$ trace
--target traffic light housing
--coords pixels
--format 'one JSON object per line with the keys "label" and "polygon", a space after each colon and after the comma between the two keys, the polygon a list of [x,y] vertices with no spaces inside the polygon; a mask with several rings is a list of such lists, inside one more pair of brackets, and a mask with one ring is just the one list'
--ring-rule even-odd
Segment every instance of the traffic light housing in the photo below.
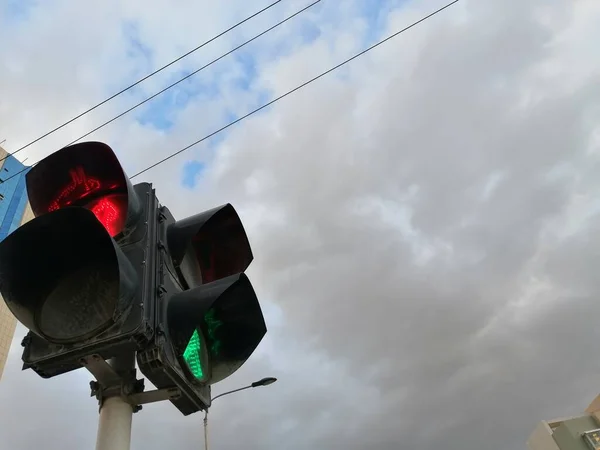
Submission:
{"label": "traffic light housing", "polygon": [[228,204],[176,222],[167,207],[161,208],[159,233],[162,245],[158,261],[159,298],[157,304],[157,331],[153,345],[138,354],[138,365],[146,377],[158,388],[178,387],[183,395],[170,401],[185,415],[208,408],[210,404],[210,386],[234,373],[250,356],[266,333],[266,326],[258,300],[250,282],[244,273],[253,257],[244,228],[233,206]]}
{"label": "traffic light housing", "polygon": [[155,320],[153,290],[154,282],[153,259],[156,252],[156,199],[150,183],[132,185],[111,148],[100,142],[87,142],[63,148],[37,163],[26,175],[28,197],[35,218],[16,230],[0,243],[0,291],[8,307],[18,320],[30,330],[23,342],[23,368],[31,368],[43,377],[52,377],[81,367],[80,358],[96,353],[106,359],[123,352],[143,348],[151,339]]}
{"label": "traffic light housing", "polygon": [[211,401],[211,385],[231,375],[249,358],[266,333],[265,321],[253,287],[244,273],[253,257],[245,230],[233,206],[228,204],[176,221],[167,207],[160,205],[150,183],[132,185],[111,148],[101,142],[86,142],[63,148],[37,163],[26,175],[27,191],[34,218],[0,241],[0,292],[9,309],[30,330],[23,342],[23,369],[30,368],[45,379],[80,368],[93,354],[104,360],[136,352],[139,369],[158,388],[178,392],[168,398],[185,415],[208,408]]}

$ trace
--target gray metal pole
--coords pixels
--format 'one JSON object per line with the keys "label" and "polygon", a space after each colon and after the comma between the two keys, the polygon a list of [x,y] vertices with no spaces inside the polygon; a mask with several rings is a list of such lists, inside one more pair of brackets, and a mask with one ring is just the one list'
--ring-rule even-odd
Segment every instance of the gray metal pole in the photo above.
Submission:
{"label": "gray metal pole", "polygon": [[204,420],[203,418],[204,426],[204,438],[205,450],[209,450],[208,437],[208,421],[207,423],[208,407],[205,411]]}
{"label": "gray metal pole", "polygon": [[[100,408],[100,413],[96,445],[96,450],[130,450],[132,420],[133,412],[133,407],[121,395],[117,394],[103,399]],[[108,362],[119,375],[125,375],[135,369],[135,354],[132,354],[114,358]]]}
{"label": "gray metal pole", "polygon": [[132,406],[120,397],[116,396],[105,399],[101,408],[100,413],[98,430],[96,446],[96,450],[130,450],[131,433],[133,409]]}

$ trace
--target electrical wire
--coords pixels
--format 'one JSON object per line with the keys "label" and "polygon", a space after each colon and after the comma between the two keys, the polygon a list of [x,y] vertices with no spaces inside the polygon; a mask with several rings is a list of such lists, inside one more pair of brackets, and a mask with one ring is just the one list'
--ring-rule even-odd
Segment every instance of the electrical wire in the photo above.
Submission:
{"label": "electrical wire", "polygon": [[356,59],[377,47],[392,39],[455,4],[461,0],[455,0],[442,7],[404,28],[381,40],[340,63],[323,72],[311,79],[303,83],[257,108],[211,133],[179,150],[138,172],[129,178],[132,179],[150,170],[183,152],[223,131],[273,104],[299,90],[330,73]]}
{"label": "electrical wire", "polygon": [[0,159],[0,162],[13,155],[27,148],[89,113],[113,99],[129,90],[151,77],[155,75],[198,50],[253,18],[266,11],[282,1],[283,0],[277,0],[218,34],[163,66],[159,68],[130,85],[126,87],[97,104],[80,113],[72,118],[21,147]]}
{"label": "electrical wire", "polygon": [[[236,124],[262,110],[308,85],[365,54],[370,51],[392,39],[459,2],[461,0],[455,0],[427,15],[406,27],[394,33],[347,59],[314,77],[290,90],[244,115],[230,122],[222,127],[175,152],[138,172],[129,178],[132,179],[152,169],[174,157],[196,145],[210,138]],[[27,168],[6,179],[5,182],[21,173],[30,168]]]}
{"label": "electrical wire", "polygon": [[265,30],[227,52],[175,82],[133,106],[90,131],[69,143],[65,147],[73,144],[88,136],[127,114],[135,109],[151,100],[189,78],[236,51],[276,28],[310,8],[321,2],[323,0],[317,0],[291,15]]}
{"label": "electrical wire", "polygon": [[[127,114],[137,108],[189,78],[208,67],[229,55],[283,24],[322,1],[323,0],[315,0],[314,2],[297,11],[289,16],[237,46],[196,70],[133,106],[121,113],[81,136],[67,144],[62,148],[73,144],[77,142]],[[39,161],[25,168],[9,177],[5,180],[0,181],[0,184],[6,182],[24,172],[39,163]]]}

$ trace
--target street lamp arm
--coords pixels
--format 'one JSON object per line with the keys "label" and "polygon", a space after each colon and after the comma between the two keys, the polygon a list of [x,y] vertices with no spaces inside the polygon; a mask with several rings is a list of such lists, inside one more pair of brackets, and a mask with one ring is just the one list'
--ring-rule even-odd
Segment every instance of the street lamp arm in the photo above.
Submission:
{"label": "street lamp arm", "polygon": [[220,394],[216,396],[211,399],[211,403],[218,398],[221,397],[244,390],[254,387],[251,385],[249,385],[247,386],[233,390],[223,393]]}
{"label": "street lamp arm", "polygon": [[226,395],[234,393],[251,388],[263,386],[267,386],[277,381],[277,378],[271,377],[267,377],[254,382],[247,386],[226,392],[218,395],[211,399],[211,403],[218,398]]}

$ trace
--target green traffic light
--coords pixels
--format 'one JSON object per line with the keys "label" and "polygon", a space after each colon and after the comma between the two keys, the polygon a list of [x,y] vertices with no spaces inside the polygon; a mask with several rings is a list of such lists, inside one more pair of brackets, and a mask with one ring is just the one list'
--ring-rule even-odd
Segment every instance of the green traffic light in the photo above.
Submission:
{"label": "green traffic light", "polygon": [[[203,366],[202,359],[203,344],[201,335],[196,329],[187,344],[183,354],[183,358],[194,377],[201,381],[205,379],[206,371]],[[219,354],[221,345],[221,341],[216,338],[216,329],[223,325],[222,321],[216,319],[214,310],[210,310],[205,316],[205,320],[208,330],[208,342],[203,343],[207,349],[215,356]]]}
{"label": "green traffic light", "polygon": [[201,354],[201,340],[199,334],[197,330],[195,330],[187,345],[183,355],[183,357],[187,364],[193,376],[199,380],[202,380],[204,377],[204,373],[202,365]]}

